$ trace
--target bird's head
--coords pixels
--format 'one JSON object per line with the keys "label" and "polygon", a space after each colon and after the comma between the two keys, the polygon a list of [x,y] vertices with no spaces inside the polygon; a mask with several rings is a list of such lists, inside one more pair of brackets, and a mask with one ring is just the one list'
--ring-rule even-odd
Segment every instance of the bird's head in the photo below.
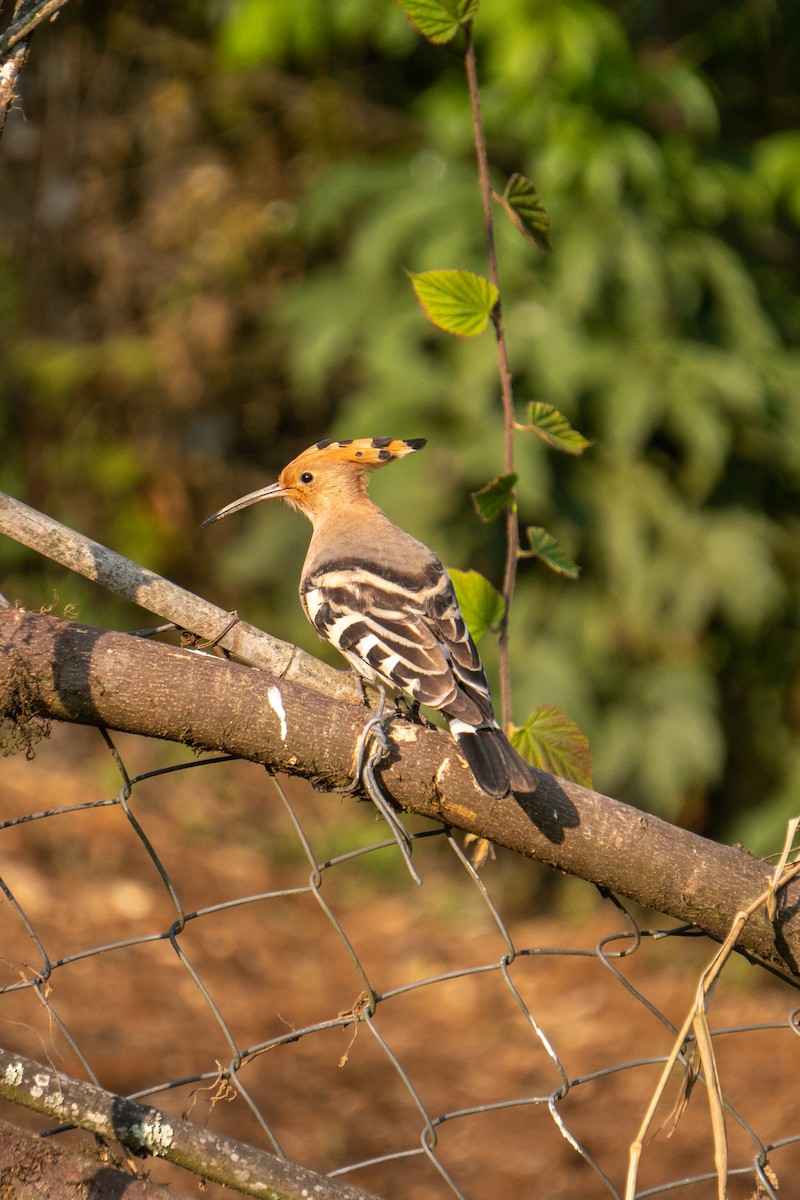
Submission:
{"label": "bird's head", "polygon": [[366,494],[366,472],[421,449],[427,439],[394,439],[380,438],[317,442],[287,465],[281,472],[277,482],[244,496],[221,509],[203,522],[203,527],[261,501],[274,498],[283,499],[313,521],[323,513]]}

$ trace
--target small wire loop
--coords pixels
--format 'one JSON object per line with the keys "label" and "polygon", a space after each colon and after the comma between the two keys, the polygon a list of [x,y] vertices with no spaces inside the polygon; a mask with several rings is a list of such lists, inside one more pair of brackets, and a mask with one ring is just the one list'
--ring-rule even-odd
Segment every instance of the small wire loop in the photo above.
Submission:
{"label": "small wire loop", "polygon": [[217,648],[219,644],[235,626],[240,620],[238,612],[232,611],[229,615],[229,619],[218,634],[212,639],[197,644],[196,648],[202,650],[212,650]]}

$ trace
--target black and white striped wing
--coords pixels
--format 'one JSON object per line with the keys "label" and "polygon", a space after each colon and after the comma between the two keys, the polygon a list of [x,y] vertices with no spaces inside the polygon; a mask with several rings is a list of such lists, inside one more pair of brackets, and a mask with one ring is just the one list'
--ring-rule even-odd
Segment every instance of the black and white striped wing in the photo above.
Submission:
{"label": "black and white striped wing", "polygon": [[[535,781],[528,766],[512,746],[495,718],[490,693],[478,652],[465,624],[450,580],[440,566],[441,576],[429,590],[425,600],[425,617],[448,661],[456,692],[454,699],[441,708],[464,756],[481,788],[490,796],[503,797],[512,789],[521,794],[535,789]],[[480,716],[476,719],[476,708]]]}
{"label": "black and white striped wing", "polygon": [[478,653],[462,618],[450,581],[440,564],[434,562],[424,577],[404,578],[402,574],[381,569],[380,573],[363,566],[331,566],[304,579],[302,601],[309,619],[323,638],[331,642],[363,677],[402,692],[417,702],[442,712],[456,732],[458,726],[471,728],[494,721],[490,694]]}
{"label": "black and white striped wing", "polygon": [[480,787],[490,796],[503,797],[511,790],[530,793],[536,784],[527,765],[518,755],[495,720],[490,693],[477,650],[466,627],[449,578],[437,560],[431,560],[423,575],[404,576],[395,569],[372,569],[361,564],[329,566],[304,578],[301,595],[306,614],[322,637],[331,642],[363,677],[394,689],[443,714]]}

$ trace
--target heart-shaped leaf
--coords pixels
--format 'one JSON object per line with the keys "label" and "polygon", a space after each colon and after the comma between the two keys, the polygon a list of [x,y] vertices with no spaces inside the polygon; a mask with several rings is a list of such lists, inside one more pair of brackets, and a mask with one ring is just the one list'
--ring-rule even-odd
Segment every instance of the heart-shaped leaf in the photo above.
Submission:
{"label": "heart-shaped leaf", "polygon": [[451,41],[460,27],[468,23],[478,10],[478,0],[398,0],[408,19],[430,42],[437,44],[443,44]]}
{"label": "heart-shaped leaf", "polygon": [[571,718],[554,706],[545,705],[533,710],[524,726],[511,728],[510,741],[528,763],[537,768],[587,787],[592,787],[592,763],[588,738]]}
{"label": "heart-shaped leaf", "polygon": [[488,279],[467,270],[446,269],[419,273],[408,273],[420,303],[428,319],[434,324],[445,331],[464,338],[474,337],[484,331],[499,297],[498,289]]}

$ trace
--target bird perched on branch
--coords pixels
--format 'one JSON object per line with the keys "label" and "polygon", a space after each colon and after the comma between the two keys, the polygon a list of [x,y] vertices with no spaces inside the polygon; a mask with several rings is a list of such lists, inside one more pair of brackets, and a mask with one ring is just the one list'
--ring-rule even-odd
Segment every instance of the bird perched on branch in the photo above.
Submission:
{"label": "bird perched on branch", "polygon": [[442,713],[481,790],[493,797],[503,797],[511,791],[530,792],[536,786],[533,772],[515,751],[495,718],[490,693],[477,649],[462,617],[451,581],[440,561],[426,546],[392,523],[367,495],[367,472],[423,448],[426,439],[375,438],[318,442],[289,463],[280,474],[278,482],[244,496],[216,512],[205,525],[266,499],[281,498],[308,518],[314,529],[301,576],[300,597],[305,613],[322,638],[332,642],[362,678],[389,688]]}

